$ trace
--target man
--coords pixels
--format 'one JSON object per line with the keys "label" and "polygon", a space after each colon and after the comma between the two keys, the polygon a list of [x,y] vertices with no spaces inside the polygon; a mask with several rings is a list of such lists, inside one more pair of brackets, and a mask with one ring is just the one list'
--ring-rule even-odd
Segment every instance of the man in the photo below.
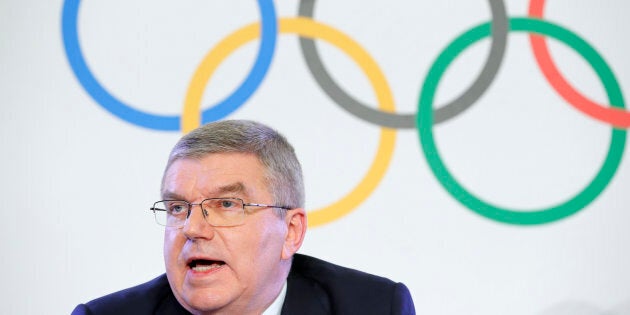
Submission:
{"label": "man", "polygon": [[109,295],[77,306],[72,314],[251,314],[415,314],[413,302],[407,288],[401,283],[338,266],[310,257],[296,253],[304,240],[307,224],[301,167],[291,146],[284,137],[265,125],[250,121],[233,120],[207,124],[185,135],[172,150],[163,176],[161,192],[163,200],[155,203],[151,209],[158,223],[165,226],[164,251],[166,274],[144,284]]}

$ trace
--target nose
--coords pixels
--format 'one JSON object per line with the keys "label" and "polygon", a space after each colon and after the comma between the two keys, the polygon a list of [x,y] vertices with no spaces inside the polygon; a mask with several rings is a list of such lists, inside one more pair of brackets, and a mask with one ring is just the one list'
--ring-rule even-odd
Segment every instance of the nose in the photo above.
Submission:
{"label": "nose", "polygon": [[[206,222],[207,213],[201,206],[200,204],[191,204],[188,214],[187,218],[182,229],[185,236],[190,239],[203,238],[207,238],[209,239],[213,237],[214,232],[211,226]],[[194,211],[196,205],[197,207],[198,205],[199,211]]]}

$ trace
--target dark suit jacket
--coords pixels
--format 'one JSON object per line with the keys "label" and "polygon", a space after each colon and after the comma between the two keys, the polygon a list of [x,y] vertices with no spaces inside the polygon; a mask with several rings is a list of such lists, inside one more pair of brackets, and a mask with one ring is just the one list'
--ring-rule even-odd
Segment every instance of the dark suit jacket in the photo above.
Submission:
{"label": "dark suit jacket", "polygon": [[[404,284],[392,282],[391,280],[335,265],[312,257],[296,254],[287,281],[287,291],[282,310],[282,315],[338,314],[415,314],[413,302],[409,292]],[[144,284],[111,294],[77,306],[71,315],[98,315],[189,314],[176,300],[170,288],[166,276],[163,275]]]}

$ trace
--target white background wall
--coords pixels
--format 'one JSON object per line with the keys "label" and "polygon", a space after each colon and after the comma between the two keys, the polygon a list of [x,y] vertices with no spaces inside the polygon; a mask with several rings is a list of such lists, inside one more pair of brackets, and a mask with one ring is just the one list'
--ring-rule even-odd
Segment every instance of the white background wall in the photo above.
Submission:
{"label": "white background wall", "polygon": [[[87,94],[71,70],[63,45],[61,27],[62,1],[4,0],[0,2],[0,148],[0,177],[2,258],[0,262],[1,314],[68,314],[76,304],[146,281],[162,273],[162,231],[147,209],[159,196],[159,185],[167,154],[181,134],[138,127],[109,113]],[[328,224],[311,228],[301,252],[406,283],[411,291],[419,314],[630,314],[629,195],[630,171],[626,155],[604,192],[575,215],[547,224],[528,226],[504,224],[478,215],[455,200],[433,175],[421,150],[417,129],[398,130],[393,160],[376,190],[347,216]],[[525,33],[510,33],[504,61],[491,87],[471,109],[434,129],[441,155],[456,178],[472,192],[495,204],[516,209],[542,209],[571,198],[591,180],[604,160],[610,140],[610,127],[575,110],[553,90],[539,71]],[[80,7],[78,24],[80,44],[90,69],[110,93],[138,109],[155,113],[179,115],[194,70],[205,54],[232,31],[261,19],[255,1],[83,1]],[[227,118],[255,119],[272,125],[293,141],[305,171],[308,210],[316,210],[342,198],[359,183],[377,152],[379,128],[345,112],[324,94],[305,65],[296,35],[279,35],[271,69],[251,99]],[[459,34],[491,18],[487,1],[319,1],[314,18],[351,36],[378,62],[393,93],[397,112],[416,113],[421,84],[437,55]],[[570,29],[595,47],[612,69],[623,92],[627,94],[630,83],[628,1],[581,2],[556,0],[545,6],[546,19]],[[487,38],[469,48],[451,65],[437,92],[437,104],[443,104],[461,93],[480,71],[490,46]],[[229,94],[244,78],[255,57],[259,42],[250,43],[230,56],[219,68],[204,92],[204,109]],[[566,79],[589,98],[607,105],[605,90],[589,65],[570,48],[551,40],[551,52]],[[375,95],[363,73],[349,58],[327,43],[318,43],[324,62],[340,85],[358,100],[375,105]],[[275,1],[278,17],[296,17],[298,1]],[[528,1],[505,1],[509,17],[526,16]]]}

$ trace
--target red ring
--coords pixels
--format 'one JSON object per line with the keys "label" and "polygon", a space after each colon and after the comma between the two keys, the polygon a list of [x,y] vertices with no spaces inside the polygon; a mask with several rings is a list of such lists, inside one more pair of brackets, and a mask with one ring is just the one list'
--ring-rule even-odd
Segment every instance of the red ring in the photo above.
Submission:
{"label": "red ring", "polygon": [[[575,90],[564,78],[554,63],[551,56],[544,36],[530,34],[529,37],[536,60],[544,75],[554,89],[570,104],[580,111],[589,116],[598,120],[609,123],[615,127],[622,128],[626,128],[630,127],[630,112],[617,108],[605,106],[592,101]],[[543,14],[544,0],[531,0],[528,13],[530,17],[543,19]]]}

